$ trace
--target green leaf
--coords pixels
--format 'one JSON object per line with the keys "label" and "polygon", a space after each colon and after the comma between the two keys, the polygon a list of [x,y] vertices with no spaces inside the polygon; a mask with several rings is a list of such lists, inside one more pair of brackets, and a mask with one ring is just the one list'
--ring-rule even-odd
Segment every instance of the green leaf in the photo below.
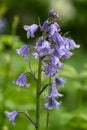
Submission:
{"label": "green leaf", "polygon": [[67,130],[87,130],[87,119],[83,118],[85,117],[79,116],[75,116],[67,123],[66,128],[67,126]]}

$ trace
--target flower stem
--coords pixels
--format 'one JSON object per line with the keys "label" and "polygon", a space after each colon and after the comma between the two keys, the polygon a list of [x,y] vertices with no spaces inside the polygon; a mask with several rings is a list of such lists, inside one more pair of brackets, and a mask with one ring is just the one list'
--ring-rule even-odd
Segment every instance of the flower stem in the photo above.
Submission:
{"label": "flower stem", "polygon": [[41,69],[42,63],[41,59],[39,59],[38,68],[38,77],[37,82],[36,95],[36,123],[38,127],[35,129],[38,130],[40,129],[40,96],[39,92],[40,94],[41,81]]}
{"label": "flower stem", "polygon": [[39,94],[41,95],[44,91],[49,85],[50,84],[47,84],[41,89]]}
{"label": "flower stem", "polygon": [[49,110],[47,110],[47,114],[46,125],[46,130],[48,130],[49,122]]}
{"label": "flower stem", "polygon": [[18,113],[24,114],[35,127],[36,129],[37,125],[31,118],[27,112],[25,112],[19,111]]}

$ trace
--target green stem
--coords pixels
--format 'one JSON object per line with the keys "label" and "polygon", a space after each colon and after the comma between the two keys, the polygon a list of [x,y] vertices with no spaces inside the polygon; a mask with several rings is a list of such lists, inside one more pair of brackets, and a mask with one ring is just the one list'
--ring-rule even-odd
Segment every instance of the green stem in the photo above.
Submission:
{"label": "green stem", "polygon": [[44,91],[49,85],[50,84],[47,84],[41,89],[39,94],[41,95]]}
{"label": "green stem", "polygon": [[35,76],[32,72],[27,72],[24,74],[30,74],[35,81],[37,82],[37,80]]}
{"label": "green stem", "polygon": [[33,73],[30,62],[30,59],[29,61],[29,68],[31,73]]}
{"label": "green stem", "polygon": [[46,130],[48,130],[49,122],[49,110],[47,110],[47,114],[46,125]]}
{"label": "green stem", "polygon": [[39,59],[38,68],[38,77],[37,82],[36,95],[36,123],[38,127],[35,129],[38,130],[40,129],[40,96],[39,92],[40,94],[41,82],[41,69],[42,63],[41,59]]}
{"label": "green stem", "polygon": [[25,112],[19,111],[18,113],[24,114],[35,127],[37,127],[37,125],[32,119],[27,112]]}
{"label": "green stem", "polygon": [[[49,124],[49,110],[47,110],[47,114],[46,121],[46,130],[48,130]],[[49,87],[48,94],[49,94],[51,82],[51,76],[49,79]]]}
{"label": "green stem", "polygon": [[15,36],[16,34],[19,21],[19,17],[17,16],[15,16],[12,24],[12,35]]}

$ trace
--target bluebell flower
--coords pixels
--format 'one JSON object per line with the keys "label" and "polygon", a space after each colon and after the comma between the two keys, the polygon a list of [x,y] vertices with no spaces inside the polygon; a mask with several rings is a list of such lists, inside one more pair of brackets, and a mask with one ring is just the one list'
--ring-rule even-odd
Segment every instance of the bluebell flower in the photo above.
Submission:
{"label": "bluebell flower", "polygon": [[40,36],[36,44],[36,48],[38,48],[38,47],[42,46],[42,43],[44,39],[42,35],[41,38]]}
{"label": "bluebell flower", "polygon": [[22,73],[18,78],[17,80],[13,81],[13,83],[18,85],[22,87],[22,86],[26,86],[28,89],[30,86],[31,85],[27,83],[26,74],[24,73]]}
{"label": "bluebell flower", "polygon": [[38,58],[41,57],[45,57],[46,55],[50,55],[52,52],[50,45],[50,43],[46,40],[43,39],[43,37],[40,37],[38,41],[39,42],[37,42],[35,47],[36,51],[36,52],[32,54],[36,55],[34,56]]}
{"label": "bluebell flower", "polygon": [[57,66],[53,65],[49,64],[51,65],[44,66],[44,70],[46,75],[51,76],[56,76],[54,75],[58,72],[60,72],[60,71]]}
{"label": "bluebell flower", "polygon": [[42,44],[41,46],[37,46],[37,48],[42,49],[46,48],[50,49],[50,43],[48,41],[44,40],[43,39]]}
{"label": "bluebell flower", "polygon": [[69,38],[63,37],[63,38],[65,42],[65,47],[70,50],[74,50],[73,49],[81,47],[79,46],[81,45],[76,45],[75,41]]}
{"label": "bluebell flower", "polygon": [[34,24],[30,26],[26,25],[23,26],[25,27],[23,27],[26,32],[27,30],[27,38],[31,37],[32,39],[35,35],[34,34],[37,30],[38,29],[38,25],[36,24]]}
{"label": "bluebell flower", "polygon": [[43,37],[40,37],[37,42],[36,45],[35,49],[36,47],[36,49],[43,48],[50,48],[50,44],[46,39],[45,41]]}
{"label": "bluebell flower", "polygon": [[49,48],[40,48],[36,51],[38,52],[32,53],[35,57],[35,59],[39,59],[41,56],[43,58],[50,55],[52,52],[53,51]]}
{"label": "bluebell flower", "polygon": [[64,64],[62,63],[61,62],[57,56],[53,56],[52,58],[51,56],[51,65],[52,65],[60,67],[64,67]]}
{"label": "bluebell flower", "polygon": [[62,57],[65,53],[62,49],[61,47],[60,49],[58,45],[57,45],[55,46],[54,47],[54,53],[53,51],[54,56],[59,57],[57,58],[62,58]]}
{"label": "bluebell flower", "polygon": [[52,17],[50,16],[54,16],[55,12],[54,9],[51,9],[49,12],[49,16]]}
{"label": "bluebell flower", "polygon": [[70,58],[73,54],[72,52],[65,48],[60,50],[64,52],[63,53],[65,54],[61,55],[61,59],[66,59]]}
{"label": "bluebell flower", "polygon": [[15,125],[15,122],[14,122],[18,115],[18,112],[17,111],[9,112],[6,111],[4,112],[6,116],[7,116],[10,121],[12,121],[12,124]]}
{"label": "bluebell flower", "polygon": [[62,37],[57,31],[54,35],[52,40],[55,42],[56,42],[57,45],[54,47],[54,55],[58,56],[57,57],[62,59],[66,59],[71,58],[69,57],[73,55],[73,53],[69,51],[72,50],[76,48],[79,48],[81,46],[77,45],[76,44],[74,41],[74,40],[64,37]]}
{"label": "bluebell flower", "polygon": [[65,47],[65,45],[61,45],[60,48],[57,44],[54,48],[54,50],[53,54],[59,58],[60,59],[66,59],[71,58],[69,57],[73,55],[73,53],[69,51],[70,50]]}
{"label": "bluebell flower", "polygon": [[53,37],[53,41],[57,43],[55,44],[59,45],[57,46],[60,47],[65,44],[65,41],[63,37],[57,32],[56,32]]}
{"label": "bluebell flower", "polygon": [[25,45],[23,46],[19,49],[16,49],[17,54],[22,54],[22,56],[27,58],[29,53],[30,48],[28,47],[30,46]]}
{"label": "bluebell flower", "polygon": [[50,109],[57,108],[58,109],[62,102],[57,102],[55,98],[49,98],[49,103],[45,104],[45,108]]}
{"label": "bluebell flower", "polygon": [[54,81],[55,79],[54,83],[55,81],[55,84],[59,86],[59,85],[63,87],[65,82],[67,81],[63,78],[61,77],[55,77]]}
{"label": "bluebell flower", "polygon": [[57,90],[56,86],[52,86],[50,89],[49,96],[48,94],[47,98],[54,98],[52,97],[56,98],[64,96],[62,95],[64,94],[60,94]]}
{"label": "bluebell flower", "polygon": [[54,36],[55,33],[60,31],[60,26],[56,23],[58,22],[55,22],[51,24],[48,26],[48,34],[49,38]]}
{"label": "bluebell flower", "polygon": [[49,13],[50,18],[51,17],[54,17],[59,18],[59,16],[52,8]]}
{"label": "bluebell flower", "polygon": [[46,56],[51,54],[51,49],[49,48],[40,48],[39,52],[38,50],[39,57],[43,57],[44,58]]}
{"label": "bluebell flower", "polygon": [[49,21],[47,19],[43,24],[41,28],[42,33],[43,32],[46,31],[47,28],[49,24]]}

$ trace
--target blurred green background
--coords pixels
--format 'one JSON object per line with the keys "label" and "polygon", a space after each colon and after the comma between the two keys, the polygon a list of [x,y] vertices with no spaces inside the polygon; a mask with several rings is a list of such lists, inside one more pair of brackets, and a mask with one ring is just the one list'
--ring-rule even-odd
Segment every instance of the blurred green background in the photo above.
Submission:
{"label": "blurred green background", "polygon": [[[75,50],[74,53],[75,53],[69,60],[65,61],[65,67],[62,71],[61,76],[67,77],[67,81],[64,88],[58,90],[65,95],[60,99],[63,102],[61,106],[58,110],[55,109],[50,111],[50,119],[49,130],[87,130],[87,73],[87,18],[87,0],[17,0],[19,1],[13,0],[0,0],[0,130],[34,130],[34,126],[22,115],[19,115],[16,121],[16,126],[12,126],[12,125],[5,116],[4,113],[5,110],[11,111],[16,110],[21,110],[25,111],[26,110],[29,112],[33,119],[35,119],[35,84],[31,77],[28,77],[29,82],[31,82],[32,86],[30,89],[24,88],[20,88],[12,83],[13,80],[17,79],[21,72],[25,72],[29,70],[28,66],[28,62],[20,56],[15,53],[16,48],[20,48],[23,44],[34,44],[36,41],[39,34],[36,34],[36,39],[32,40],[26,38],[26,33],[23,29],[23,25],[27,24],[30,25],[34,23],[38,24],[38,19],[39,17],[42,24],[48,17],[48,13],[50,9],[53,9],[60,14],[59,22],[62,30],[62,34],[68,33],[67,35],[76,41],[77,44],[80,44],[80,48]],[[45,98],[46,94],[47,93],[43,93],[41,98],[42,102],[41,111],[42,109],[41,118],[41,130],[45,130],[46,112],[44,107],[44,103],[47,102]],[[32,57],[31,59],[33,70],[36,74],[37,66],[37,61],[36,63]],[[43,85],[45,81],[44,78]]]}

